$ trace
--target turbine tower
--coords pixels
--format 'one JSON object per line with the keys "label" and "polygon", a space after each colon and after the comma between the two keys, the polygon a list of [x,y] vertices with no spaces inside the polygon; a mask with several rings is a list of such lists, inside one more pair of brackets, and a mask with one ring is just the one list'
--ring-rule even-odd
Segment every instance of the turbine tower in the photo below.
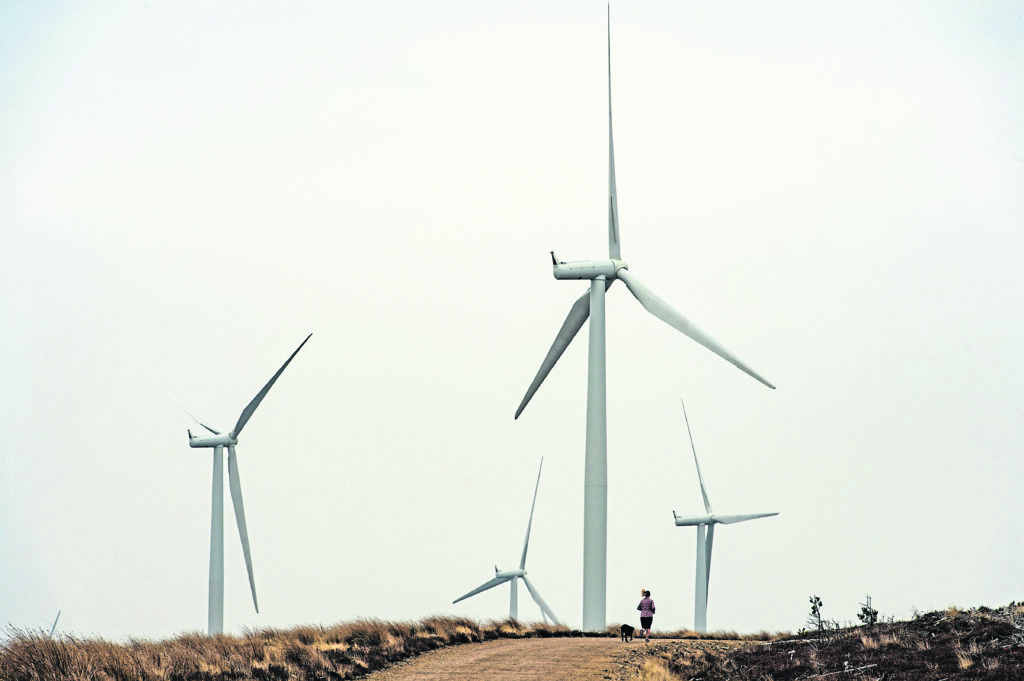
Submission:
{"label": "turbine tower", "polygon": [[225,434],[205,423],[189,412],[190,416],[214,437],[196,437],[188,430],[188,445],[193,448],[213,448],[213,473],[208,608],[208,631],[211,636],[223,632],[224,583],[223,566],[223,448],[228,447],[229,486],[255,610],[259,613],[236,454],[236,446],[242,430],[275,382],[313,334],[309,334],[288,359],[244,409],[231,432]]}
{"label": "turbine tower", "polygon": [[778,515],[779,512],[732,515],[715,515],[707,494],[692,437],[684,402],[683,405],[684,417],[697,471],[706,514],[702,516],[680,517],[673,511],[676,526],[697,526],[694,622],[694,629],[699,632],[707,632],[706,620],[708,591],[715,524],[733,524],[754,519]]}
{"label": "turbine tower", "polygon": [[610,11],[609,7],[608,51],[609,79],[609,252],[608,259],[565,263],[551,253],[555,279],[590,280],[590,290],[575,301],[515,414],[516,420],[586,320],[590,318],[589,341],[584,504],[583,629],[589,631],[604,630],[606,619],[607,499],[606,375],[605,338],[605,291],[620,278],[633,296],[652,314],[770,388],[775,387],[702,330],[660,299],[631,274],[621,256],[611,110],[610,34]]}
{"label": "turbine tower", "polygon": [[519,568],[512,570],[501,570],[495,565],[495,577],[457,599],[452,602],[454,604],[506,582],[510,582],[510,617],[518,620],[517,582],[522,579],[531,596],[542,612],[542,617],[548,618],[556,624],[561,624],[560,620],[556,617],[527,576],[525,566],[534,510],[543,462],[542,457],[540,465],[527,529]]}

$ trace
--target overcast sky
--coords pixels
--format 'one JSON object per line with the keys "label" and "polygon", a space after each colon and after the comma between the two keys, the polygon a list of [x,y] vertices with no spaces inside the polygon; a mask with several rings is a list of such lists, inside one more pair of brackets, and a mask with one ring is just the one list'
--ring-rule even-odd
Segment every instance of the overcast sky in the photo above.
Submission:
{"label": "overcast sky", "polygon": [[[527,569],[554,612],[580,626],[587,332],[580,334],[517,422],[512,415],[583,282],[553,280],[548,250],[569,261],[607,255],[606,6],[599,1],[494,3],[442,1],[427,3],[8,3],[0,14],[0,624],[47,628],[61,608],[61,632],[156,638],[206,627],[211,454],[187,447],[188,418],[176,400],[225,429],[309,331],[314,334],[245,428],[238,453],[261,613],[254,614],[230,504],[225,509],[225,626],[227,630],[368,618],[413,619],[437,613],[499,618],[508,612],[508,586],[452,606],[452,600],[518,561],[539,459],[545,457]],[[651,316],[617,283],[608,293],[609,622],[633,621],[640,587],[652,589],[661,629],[693,625],[694,529],[674,527],[671,513],[698,514],[703,506],[678,402],[685,397],[711,500],[717,513],[780,512],[780,516],[717,530],[707,621],[711,629],[796,629],[818,593],[827,617],[853,621],[867,592],[882,615],[1020,600],[1024,515],[1024,308],[1024,10],[1013,2],[702,3],[648,0],[612,6],[612,67],[622,252],[633,274],[779,387],[771,391]],[[521,588],[520,617],[541,617]]]}

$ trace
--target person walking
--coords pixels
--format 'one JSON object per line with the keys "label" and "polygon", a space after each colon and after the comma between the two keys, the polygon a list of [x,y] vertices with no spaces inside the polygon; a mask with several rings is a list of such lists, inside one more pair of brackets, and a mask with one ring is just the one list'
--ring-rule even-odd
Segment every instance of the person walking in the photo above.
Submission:
{"label": "person walking", "polygon": [[642,593],[643,597],[637,607],[640,612],[641,631],[645,637],[645,643],[649,643],[649,638],[655,612],[655,605],[651,597],[651,592],[645,589]]}

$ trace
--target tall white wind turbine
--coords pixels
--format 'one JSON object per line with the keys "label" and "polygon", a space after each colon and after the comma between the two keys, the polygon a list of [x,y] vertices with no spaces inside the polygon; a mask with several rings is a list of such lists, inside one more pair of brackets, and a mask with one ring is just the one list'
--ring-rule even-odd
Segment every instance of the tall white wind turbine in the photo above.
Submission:
{"label": "tall white wind turbine", "polygon": [[457,599],[452,602],[454,604],[506,582],[510,582],[510,617],[518,620],[518,610],[517,587],[518,580],[522,579],[532,597],[542,612],[542,616],[549,619],[556,624],[561,624],[560,620],[556,617],[527,576],[525,566],[534,510],[543,462],[542,457],[540,465],[527,529],[521,558],[518,569],[510,570],[501,570],[495,565],[495,577]]}
{"label": "tall white wind turbine", "polygon": [[223,562],[223,447],[228,447],[229,486],[247,570],[255,611],[259,613],[236,454],[236,446],[242,430],[275,382],[313,334],[309,334],[268,382],[242,411],[233,429],[229,433],[224,434],[189,413],[200,425],[211,433],[214,437],[196,437],[188,430],[189,446],[193,448],[213,448],[213,471],[208,608],[208,632],[212,635],[221,633],[223,628],[224,589]]}
{"label": "tall white wind turbine", "polygon": [[697,526],[694,629],[699,632],[707,632],[706,622],[709,578],[715,524],[733,524],[754,519],[778,515],[778,512],[730,515],[718,515],[714,513],[708,497],[697,457],[685,408],[685,403],[682,403],[684,417],[697,471],[706,514],[701,516],[680,517],[673,511],[676,526]]}
{"label": "tall white wind turbine", "polygon": [[590,280],[590,290],[575,301],[515,414],[516,420],[589,316],[589,347],[585,471],[583,585],[583,630],[596,631],[605,629],[606,605],[607,516],[606,362],[605,349],[605,292],[617,279],[621,279],[633,296],[652,314],[770,388],[775,387],[710,336],[651,292],[632,274],[621,257],[612,125],[610,55],[610,11],[609,7],[608,51],[609,85],[609,257],[603,260],[568,262],[559,261],[551,252],[555,279]]}

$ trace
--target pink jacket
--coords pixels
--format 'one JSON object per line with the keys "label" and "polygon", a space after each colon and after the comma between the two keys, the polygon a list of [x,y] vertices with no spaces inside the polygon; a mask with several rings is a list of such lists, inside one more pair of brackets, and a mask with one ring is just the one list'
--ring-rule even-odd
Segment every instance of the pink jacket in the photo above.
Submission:
{"label": "pink jacket", "polygon": [[650,598],[643,598],[640,602],[637,608],[640,612],[642,617],[652,617],[655,613],[655,606],[653,600]]}

